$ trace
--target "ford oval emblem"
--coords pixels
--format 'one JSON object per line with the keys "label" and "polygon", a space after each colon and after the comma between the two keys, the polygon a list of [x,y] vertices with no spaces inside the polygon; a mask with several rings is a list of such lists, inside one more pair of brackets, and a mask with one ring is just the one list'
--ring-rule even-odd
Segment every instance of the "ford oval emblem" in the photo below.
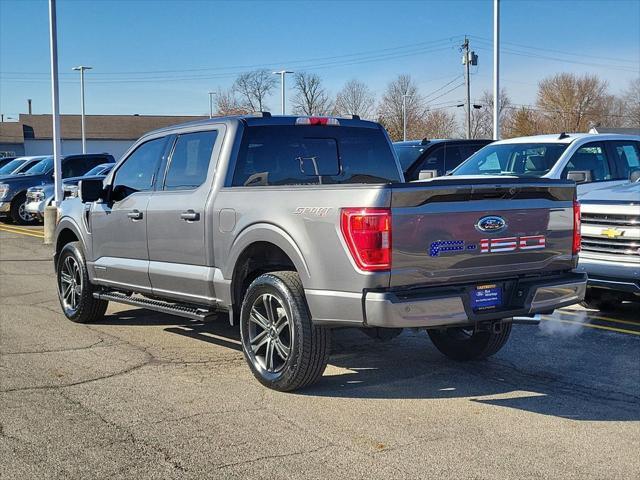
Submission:
{"label": "ford oval emblem", "polygon": [[501,217],[497,216],[486,216],[479,219],[475,225],[476,229],[482,232],[492,233],[501,231],[506,228],[507,225],[505,220]]}

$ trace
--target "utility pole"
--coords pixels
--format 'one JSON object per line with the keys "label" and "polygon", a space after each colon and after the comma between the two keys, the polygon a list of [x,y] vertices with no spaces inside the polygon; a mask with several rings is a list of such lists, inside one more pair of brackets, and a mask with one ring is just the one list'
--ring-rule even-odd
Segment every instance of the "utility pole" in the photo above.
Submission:
{"label": "utility pole", "polygon": [[493,72],[493,140],[500,140],[500,123],[499,114],[500,110],[499,71],[499,11],[500,7],[499,0],[494,0],[494,32],[493,55],[494,59]]}
{"label": "utility pole", "polygon": [[216,92],[210,91],[208,93],[209,97],[209,101],[210,111],[209,117],[210,119],[213,118],[213,95],[216,95]]}
{"label": "utility pole", "polygon": [[412,95],[406,93],[402,95],[402,105],[403,127],[403,141],[406,141],[407,139],[406,135],[407,129],[406,100],[408,97],[412,97]]}
{"label": "utility pole", "polygon": [[32,99],[27,99],[28,109],[28,114],[31,115],[32,113]]}
{"label": "utility pole", "polygon": [[465,36],[464,42],[461,47],[463,54],[462,62],[465,67],[466,98],[466,115],[467,137],[469,140],[471,137],[471,109],[470,86],[470,65],[477,65],[477,56],[474,52],[469,50],[469,39]]}
{"label": "utility pole", "polygon": [[285,101],[285,75],[294,73],[293,71],[282,70],[280,71],[276,71],[271,73],[279,75],[281,76],[281,115],[285,115],[286,106]]}
{"label": "utility pole", "polygon": [[84,80],[84,71],[92,69],[92,67],[86,66],[78,66],[73,68],[74,71],[80,71],[81,102],[81,126],[82,148],[82,153],[86,155],[86,146],[85,123],[85,103]]}

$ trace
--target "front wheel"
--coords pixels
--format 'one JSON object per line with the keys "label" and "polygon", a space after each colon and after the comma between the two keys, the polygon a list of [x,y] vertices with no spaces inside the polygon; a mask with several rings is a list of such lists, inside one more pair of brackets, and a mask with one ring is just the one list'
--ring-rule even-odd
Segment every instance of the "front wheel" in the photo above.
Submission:
{"label": "front wheel", "polygon": [[72,242],[65,245],[60,252],[56,270],[59,301],[65,316],[70,320],[77,323],[89,323],[101,319],[106,311],[108,302],[94,298],[93,295],[95,288],[89,281],[84,255],[79,242]]}
{"label": "front wheel", "polygon": [[10,216],[12,220],[15,224],[22,225],[33,225],[38,223],[37,217],[31,214],[26,211],[26,207],[27,201],[25,192],[22,192],[15,197],[11,203],[10,210]]}
{"label": "front wheel", "polygon": [[292,391],[312,384],[321,377],[327,364],[330,351],[330,330],[312,324],[300,278],[296,272],[280,271],[262,275],[252,282],[245,294],[240,315],[240,323],[243,352],[254,376],[265,386],[280,391]]}
{"label": "front wheel", "polygon": [[502,348],[509,338],[512,326],[512,322],[502,322],[499,331],[495,331],[492,327],[488,330],[477,330],[472,327],[466,328],[456,327],[441,329],[428,330],[428,335],[438,350],[446,356],[459,361],[482,359],[488,357],[496,353]]}

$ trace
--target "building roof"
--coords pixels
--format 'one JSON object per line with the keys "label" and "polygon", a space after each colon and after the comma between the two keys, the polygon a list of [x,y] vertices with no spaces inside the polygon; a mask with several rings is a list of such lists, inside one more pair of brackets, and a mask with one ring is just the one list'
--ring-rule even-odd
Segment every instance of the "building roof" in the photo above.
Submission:
{"label": "building roof", "polygon": [[[208,118],[204,116],[172,116],[138,115],[85,115],[86,139],[135,140],[149,131],[168,126]],[[14,122],[22,127],[24,138],[47,139],[52,139],[52,116],[48,114],[35,115],[19,114],[19,122]],[[73,139],[81,139],[81,115],[60,115],[61,137],[66,140]]]}

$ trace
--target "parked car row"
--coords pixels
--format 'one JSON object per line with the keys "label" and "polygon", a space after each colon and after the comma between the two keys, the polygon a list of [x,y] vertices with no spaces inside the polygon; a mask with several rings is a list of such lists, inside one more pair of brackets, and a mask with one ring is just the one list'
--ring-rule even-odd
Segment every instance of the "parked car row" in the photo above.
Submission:
{"label": "parked car row", "polygon": [[[8,173],[0,178],[0,216],[7,216],[15,223],[25,225],[38,222],[39,204],[37,209],[32,205],[32,211],[27,211],[27,190],[32,187],[46,187],[52,189],[53,182],[54,160],[52,156],[45,156],[41,157],[23,157],[15,159],[2,168],[7,168]],[[102,154],[68,155],[61,158],[61,175],[63,179],[67,179],[79,177],[91,170],[106,163],[115,164],[114,156],[104,153]],[[18,162],[13,170],[8,168],[14,162]],[[50,202],[52,194],[43,199]],[[46,202],[42,207],[43,212]]]}

